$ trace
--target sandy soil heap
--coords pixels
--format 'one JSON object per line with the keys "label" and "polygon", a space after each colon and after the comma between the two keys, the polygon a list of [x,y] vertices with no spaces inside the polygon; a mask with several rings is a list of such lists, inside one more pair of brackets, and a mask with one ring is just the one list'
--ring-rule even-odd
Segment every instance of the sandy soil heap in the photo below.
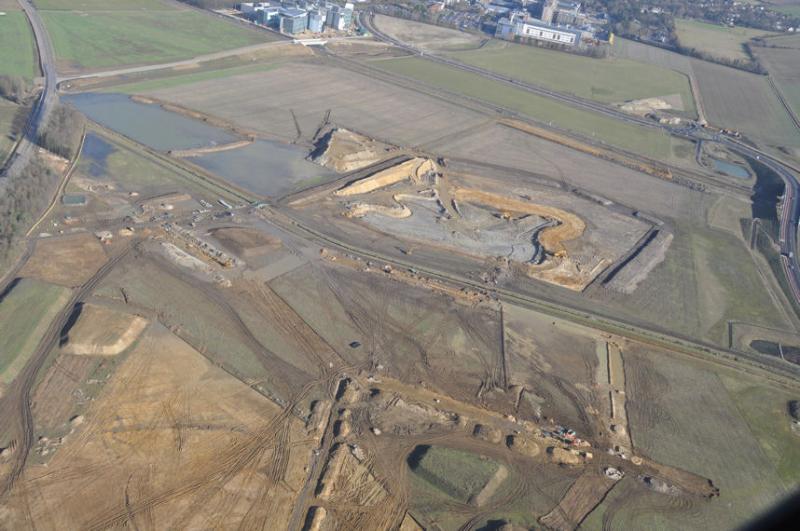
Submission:
{"label": "sandy soil heap", "polygon": [[334,192],[336,196],[348,196],[368,193],[403,181],[408,179],[415,183],[421,183],[428,173],[438,171],[436,164],[429,159],[417,157],[364,178],[348,185]]}
{"label": "sandy soil heap", "polygon": [[103,306],[86,304],[82,306],[77,322],[68,332],[67,341],[63,348],[65,353],[80,355],[96,355],[111,356],[119,354],[129,347],[139,336],[147,325],[148,321],[144,318],[119,312]]}
{"label": "sandy soil heap", "polygon": [[380,160],[394,147],[343,128],[334,128],[321,137],[314,152],[308,157],[314,162],[340,173],[345,173],[366,167]]}

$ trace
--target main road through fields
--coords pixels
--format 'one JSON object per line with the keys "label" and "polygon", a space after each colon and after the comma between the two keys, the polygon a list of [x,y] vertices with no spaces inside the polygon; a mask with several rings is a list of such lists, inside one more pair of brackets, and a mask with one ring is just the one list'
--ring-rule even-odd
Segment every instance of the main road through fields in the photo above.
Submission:
{"label": "main road through fields", "polygon": [[[676,129],[656,123],[650,120],[633,116],[611,107],[595,102],[497,74],[497,73],[434,54],[427,54],[412,45],[390,36],[378,29],[374,23],[374,13],[370,10],[363,16],[359,16],[358,21],[378,39],[417,55],[423,56],[428,60],[473,73],[489,79],[511,85],[535,94],[557,100],[572,106],[608,116],[625,122],[653,128],[659,128],[677,136],[681,136],[697,142],[708,140],[708,134],[705,130],[697,128]],[[758,149],[736,140],[725,137],[714,138],[730,149],[749,158],[758,160],[780,176],[786,188],[780,220],[780,244],[782,265],[790,285],[793,297],[800,305],[800,263],[797,250],[797,232],[800,221],[800,185],[796,176],[792,169],[777,159]]]}
{"label": "main road through fields", "polygon": [[5,166],[0,172],[0,177],[19,173],[28,163],[36,145],[37,140],[58,98],[56,91],[57,79],[54,54],[52,44],[36,9],[28,0],[18,0],[25,12],[33,31],[38,51],[40,68],[44,79],[43,89],[38,99],[35,103],[30,113],[21,139],[15,147]]}

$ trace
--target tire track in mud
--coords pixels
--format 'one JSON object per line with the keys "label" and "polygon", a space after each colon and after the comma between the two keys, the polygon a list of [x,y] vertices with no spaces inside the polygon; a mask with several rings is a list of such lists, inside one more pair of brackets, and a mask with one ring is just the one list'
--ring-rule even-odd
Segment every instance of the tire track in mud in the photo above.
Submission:
{"label": "tire track in mud", "polygon": [[110,259],[72,295],[65,306],[56,316],[43,335],[28,362],[0,401],[0,419],[10,423],[13,416],[17,424],[15,429],[18,442],[11,470],[4,479],[0,491],[0,499],[5,499],[23,472],[34,441],[34,422],[31,405],[31,392],[40,370],[46,361],[49,355],[60,339],[62,331],[74,311],[74,307],[88,297],[101,281],[124,259],[131,253],[131,247],[127,247]]}
{"label": "tire track in mud", "polygon": [[[258,339],[233,306],[213,287],[200,282],[191,283],[184,279],[185,275],[172,264],[155,257],[151,262],[180,285],[184,286],[189,291],[193,291],[202,295],[205,299],[218,308],[220,314],[228,320],[245,345],[256,357],[267,373],[275,376],[273,383],[281,383],[285,386],[282,392],[284,401],[281,405],[285,405],[285,397],[291,395],[289,382],[296,382],[297,373],[301,373],[307,380],[314,377],[287,363]],[[198,350],[208,357],[214,358],[206,354],[204,350]],[[214,359],[213,364],[221,364],[218,360]],[[164,322],[168,326],[175,323]]]}
{"label": "tire track in mud", "polygon": [[345,370],[349,370],[354,367],[347,367],[337,374],[307,383],[293,398],[283,410],[258,429],[255,433],[235,442],[228,449],[208,459],[213,462],[212,470],[206,473],[197,472],[198,477],[192,478],[187,482],[163,490],[131,504],[130,511],[124,509],[96,518],[83,527],[89,530],[99,530],[124,524],[129,512],[135,515],[146,510],[151,510],[173,500],[199,491],[205,488],[212,495],[217,493],[237,475],[244,470],[255,472],[260,459],[268,449],[273,449],[284,457],[277,457],[277,468],[273,477],[284,478],[289,454],[288,431],[285,430],[282,443],[278,440],[282,423],[287,426],[295,408],[303,401],[314,388],[320,385],[330,385],[330,381],[341,376]]}

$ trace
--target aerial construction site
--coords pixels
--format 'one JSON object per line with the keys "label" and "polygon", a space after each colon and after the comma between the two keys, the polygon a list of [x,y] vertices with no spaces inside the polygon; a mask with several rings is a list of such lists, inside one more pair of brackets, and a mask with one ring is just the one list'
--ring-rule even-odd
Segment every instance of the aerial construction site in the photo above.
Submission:
{"label": "aerial construction site", "polygon": [[[234,8],[212,13],[177,3],[148,0],[148,10],[112,0],[121,16],[201,16],[243,38],[240,49],[117,63],[66,58],[64,20],[55,20],[55,0],[37,5],[54,42],[58,98],[86,117],[74,157],[34,149],[57,179],[49,205],[28,221],[0,270],[0,527],[11,529],[265,529],[314,530],[726,529],[744,525],[781,501],[800,483],[800,319],[772,232],[780,221],[759,215],[770,180],[769,168],[720,138],[664,128],[698,117],[691,90],[656,92],[600,103],[556,92],[552,97],[503,81],[459,58],[461,53],[511,53],[515,44],[363,11],[354,31],[308,42],[247,23]],[[742,169],[744,178],[713,170],[714,160]],[[87,18],[108,16],[98,3],[86,2]],[[775,194],[770,213],[786,209]]]}

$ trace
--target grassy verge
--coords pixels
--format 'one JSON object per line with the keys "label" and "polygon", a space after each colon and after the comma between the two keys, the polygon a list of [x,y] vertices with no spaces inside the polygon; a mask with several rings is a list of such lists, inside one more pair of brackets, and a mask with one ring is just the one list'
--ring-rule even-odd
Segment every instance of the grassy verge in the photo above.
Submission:
{"label": "grassy verge", "polygon": [[[245,65],[215,70],[208,70],[187,74],[173,75],[114,86],[114,91],[130,94],[143,93],[157,90],[173,88],[198,82],[222,78],[237,75],[258,72],[265,72],[280,66],[283,62],[275,62],[271,63],[265,63]],[[172,75],[175,71],[170,71]]]}
{"label": "grassy verge", "polygon": [[0,359],[0,382],[7,384],[11,383],[32,355],[41,337],[56,314],[66,302],[70,292],[68,289],[38,281],[23,279],[13,287],[9,293],[0,300],[0,352],[4,353]]}
{"label": "grassy verge", "polygon": [[28,79],[35,77],[38,69],[32,32],[23,11],[9,11],[0,17],[0,75],[7,75],[18,76]]}
{"label": "grassy verge", "polygon": [[591,112],[580,110],[478,75],[415,57],[375,61],[371,65],[381,69],[422,81],[428,84],[492,104],[504,107],[542,122],[575,132],[604,143],[660,160],[669,160],[673,155],[671,137],[664,132],[629,124]]}
{"label": "grassy verge", "polygon": [[693,117],[696,113],[688,78],[679,72],[629,60],[616,58],[596,59],[528,46],[494,41],[478,50],[451,53],[447,54],[465,63],[506,75],[554,90],[569,92],[577,96],[605,103],[623,102],[629,100],[680,94],[685,112]]}

